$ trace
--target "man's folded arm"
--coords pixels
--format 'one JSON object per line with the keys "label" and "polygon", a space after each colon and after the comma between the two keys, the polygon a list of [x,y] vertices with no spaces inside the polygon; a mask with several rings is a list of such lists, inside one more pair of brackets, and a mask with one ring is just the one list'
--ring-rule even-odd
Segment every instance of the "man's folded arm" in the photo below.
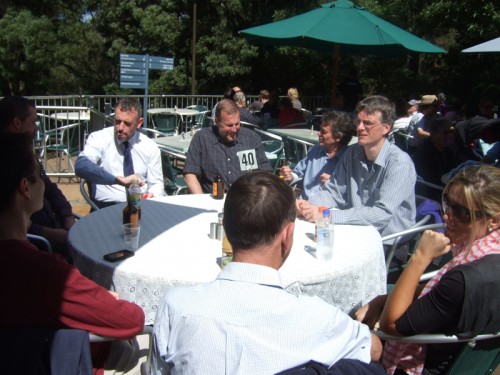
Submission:
{"label": "man's folded arm", "polygon": [[77,159],[75,165],[75,171],[78,176],[84,178],[89,181],[96,184],[107,185],[112,185],[116,183],[116,177],[109,173],[89,159],[85,155],[80,155]]}

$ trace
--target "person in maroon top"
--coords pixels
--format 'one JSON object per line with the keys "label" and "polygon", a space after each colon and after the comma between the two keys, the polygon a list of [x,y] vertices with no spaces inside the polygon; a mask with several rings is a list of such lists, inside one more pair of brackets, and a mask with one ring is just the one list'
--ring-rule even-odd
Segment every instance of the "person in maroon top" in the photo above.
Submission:
{"label": "person in maroon top", "polygon": [[29,136],[21,134],[4,134],[0,139],[0,160],[8,161],[0,169],[0,251],[2,258],[0,269],[0,284],[4,286],[2,294],[3,306],[0,310],[0,326],[4,328],[21,327],[72,328],[85,330],[98,335],[121,339],[132,339],[144,329],[144,313],[140,307],[132,303],[118,299],[117,294],[108,291],[80,274],[77,268],[67,263],[62,256],[41,251],[29,243],[26,233],[31,214],[42,207],[45,187],[43,180],[44,174],[33,153],[32,140]]}
{"label": "person in maroon top", "polygon": [[279,124],[281,128],[286,127],[293,124],[304,123],[305,120],[300,110],[293,107],[291,100],[287,97],[280,100],[279,106],[280,110],[279,115]]}

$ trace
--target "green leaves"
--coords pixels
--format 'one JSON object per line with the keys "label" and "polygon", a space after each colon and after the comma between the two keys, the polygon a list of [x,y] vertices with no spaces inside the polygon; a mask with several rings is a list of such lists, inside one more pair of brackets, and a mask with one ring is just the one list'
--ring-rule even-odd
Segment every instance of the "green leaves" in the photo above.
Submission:
{"label": "green leaves", "polygon": [[[52,94],[118,94],[124,92],[119,87],[119,54],[123,52],[175,57],[174,71],[150,71],[150,94],[191,93],[193,11],[196,3],[196,92],[202,94],[221,94],[227,86],[239,85],[248,93],[257,93],[261,88],[276,89],[282,95],[289,86],[297,86],[302,96],[326,96],[330,94],[333,71],[332,56],[306,49],[287,47],[280,48],[251,45],[238,34],[239,30],[285,18],[313,9],[327,1],[307,0],[292,2],[285,0],[255,0],[250,2],[238,0],[6,0],[0,6],[0,95],[13,94],[37,95]],[[499,55],[480,56],[460,54],[461,49],[497,36],[500,25],[499,2],[483,0],[456,1],[446,0],[357,0],[356,3],[385,19],[449,50],[447,55],[422,55],[418,58],[379,59],[363,56],[341,56],[339,82],[353,65],[358,68],[366,94],[382,92],[396,96],[408,97],[412,93],[456,92],[456,96],[468,93],[482,82],[499,82]]]}

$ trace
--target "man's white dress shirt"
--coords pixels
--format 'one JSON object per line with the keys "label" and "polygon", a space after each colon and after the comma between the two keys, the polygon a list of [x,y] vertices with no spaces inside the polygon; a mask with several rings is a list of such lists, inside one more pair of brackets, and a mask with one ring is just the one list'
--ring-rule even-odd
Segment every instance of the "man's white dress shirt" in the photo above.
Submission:
{"label": "man's white dress shirt", "polygon": [[[124,150],[123,144],[116,139],[113,127],[109,127],[90,134],[83,151],[79,155],[75,167],[76,174],[95,184],[95,200],[103,202],[126,202],[125,188],[114,183],[116,176],[123,176]],[[157,197],[165,195],[160,151],[156,143],[137,130],[128,141],[130,145],[135,174],[147,182],[142,188],[142,193],[151,192]]]}
{"label": "man's white dress shirt", "polygon": [[371,336],[367,326],[355,321],[335,307],[316,297],[302,295],[294,296],[282,288],[279,274],[275,269],[248,263],[232,262],[222,270],[217,279],[211,283],[172,288],[166,294],[159,308],[154,325],[153,348],[151,374],[272,374],[312,360],[329,366],[342,358],[358,359],[368,363],[370,359]]}

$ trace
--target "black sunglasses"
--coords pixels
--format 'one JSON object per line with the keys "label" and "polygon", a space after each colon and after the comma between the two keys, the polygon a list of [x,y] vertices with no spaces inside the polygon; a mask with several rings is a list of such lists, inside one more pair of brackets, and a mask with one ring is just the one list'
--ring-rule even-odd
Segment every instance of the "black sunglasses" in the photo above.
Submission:
{"label": "black sunglasses", "polygon": [[470,210],[462,205],[456,204],[451,204],[448,198],[448,194],[443,194],[442,199],[442,203],[443,213],[450,212],[453,218],[460,222],[467,223],[471,223],[472,212],[476,218],[481,218],[485,216],[483,212],[479,211]]}
{"label": "black sunglasses", "polygon": [[27,178],[33,177],[38,175],[43,180],[46,175],[46,173],[43,167],[42,168],[42,164],[38,161],[39,167],[40,169],[38,173],[32,174],[24,177]]}
{"label": "black sunglasses", "polygon": [[30,175],[26,176],[26,178],[28,178],[33,177],[38,175],[42,179],[46,176],[46,172],[43,170],[40,171],[40,172]]}

